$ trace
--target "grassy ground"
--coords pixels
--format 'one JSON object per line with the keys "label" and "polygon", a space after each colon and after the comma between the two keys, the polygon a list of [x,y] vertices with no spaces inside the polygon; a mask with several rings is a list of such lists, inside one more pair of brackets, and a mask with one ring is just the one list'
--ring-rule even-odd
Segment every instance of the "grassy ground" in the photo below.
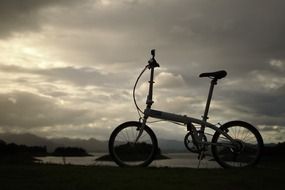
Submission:
{"label": "grassy ground", "polygon": [[12,189],[17,190],[33,189],[46,190],[56,189],[73,190],[82,189],[86,190],[90,189],[95,190],[102,189],[106,190],[110,189],[114,190],[119,189],[145,190],[158,189],[162,190],[173,189],[181,190],[186,189],[197,189],[202,190],[207,189],[216,190],[236,190],[240,189],[244,190],[248,189],[253,190],[271,189],[278,188],[284,189],[285,183],[285,165],[276,164],[275,166],[271,167],[266,166],[261,168],[254,168],[234,170],[216,169],[197,169],[175,168],[123,168],[109,167],[75,166],[51,165],[2,165],[0,167],[0,190]]}

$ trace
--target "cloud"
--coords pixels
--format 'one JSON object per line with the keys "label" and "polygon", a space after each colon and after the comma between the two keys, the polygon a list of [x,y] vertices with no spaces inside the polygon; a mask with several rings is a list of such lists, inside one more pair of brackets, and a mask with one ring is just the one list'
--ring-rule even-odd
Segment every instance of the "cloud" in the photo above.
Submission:
{"label": "cloud", "polygon": [[51,7],[38,11],[46,17],[39,24],[47,27],[42,31],[45,35],[52,36],[44,43],[51,45],[50,49],[54,49],[64,60],[74,64],[96,64],[105,67],[109,64],[130,66],[134,69],[140,61],[144,61],[147,51],[152,48],[159,48],[162,59],[162,66],[186,68],[190,60],[200,63],[200,68],[210,69],[227,68],[232,74],[243,72],[249,69],[262,68],[264,64],[259,64],[265,59],[280,59],[284,57],[282,51],[284,27],[283,7],[284,2],[280,1],[273,3],[269,2],[251,1],[252,2],[239,1],[231,3],[221,0],[213,2],[203,1],[198,2],[182,0],[178,2],[168,1],[157,1],[153,3],[146,1],[135,1],[131,3],[127,1],[109,1],[108,6],[102,6],[102,1],[83,1],[77,4],[73,2],[72,7],[68,6],[68,1],[48,3],[35,6],[33,10],[39,7]]}
{"label": "cloud", "polygon": [[171,73],[167,72],[162,72],[157,75],[155,80],[159,82],[158,83],[157,87],[160,88],[164,88],[168,89],[175,88],[180,88],[186,85],[181,75],[175,75]]}
{"label": "cloud", "polygon": [[14,127],[22,129],[27,128],[25,129],[47,126],[51,126],[73,124],[80,124],[92,121],[92,120],[88,115],[87,110],[70,108],[66,107],[59,102],[54,99],[37,95],[32,93],[17,91],[12,92],[4,94],[0,94],[0,106],[6,109],[1,109],[0,118],[0,125],[2,129],[8,130],[14,128]]}
{"label": "cloud", "polygon": [[46,80],[51,82],[56,81],[65,81],[74,85],[83,86],[96,86],[100,87],[107,86],[115,86],[114,79],[117,82],[126,80],[126,77],[121,73],[117,74],[111,73],[104,73],[99,71],[94,68],[88,67],[74,67],[70,66],[66,67],[62,67],[42,69],[32,68],[26,68],[17,66],[9,65],[0,65],[0,71],[8,73],[21,74],[28,74],[41,76],[46,78]]}
{"label": "cloud", "polygon": [[280,60],[273,59],[271,60],[270,61],[270,66],[271,66],[279,71],[285,71],[285,65],[284,61]]}
{"label": "cloud", "polygon": [[2,0],[0,3],[0,38],[10,37],[11,35],[17,33],[33,31],[37,31],[41,29],[43,16],[41,18],[40,12],[41,10],[51,6],[57,6],[70,5],[76,2],[72,0],[50,0],[46,1],[30,0],[20,1],[22,0]]}
{"label": "cloud", "polygon": [[[284,34],[285,30],[284,1],[233,1],[223,0],[211,1],[207,0],[195,1],[181,0],[177,1],[165,0],[152,1],[148,0],[130,1],[126,0],[110,1],[103,0],[69,1],[0,1],[0,39],[1,91],[10,94],[19,89],[36,97],[48,97],[53,100],[59,98],[67,102],[71,110],[87,109],[89,114],[96,112],[97,126],[116,126],[117,122],[129,119],[133,116],[131,96],[132,85],[141,68],[145,66],[150,55],[148,50],[157,48],[157,59],[161,67],[156,71],[155,96],[155,106],[179,113],[188,111],[192,114],[202,114],[209,86],[209,79],[199,79],[198,75],[203,72],[210,72],[223,69],[228,72],[227,77],[219,81],[214,93],[213,102],[210,113],[218,119],[224,121],[231,119],[244,119],[262,125],[283,127],[284,110],[282,109],[284,92]],[[137,90],[139,103],[144,104],[147,90],[147,75],[142,78],[146,82]],[[71,128],[79,126],[70,122]],[[82,134],[88,130],[82,126]],[[10,103],[15,102],[12,96]],[[40,100],[34,104],[41,104]]]}

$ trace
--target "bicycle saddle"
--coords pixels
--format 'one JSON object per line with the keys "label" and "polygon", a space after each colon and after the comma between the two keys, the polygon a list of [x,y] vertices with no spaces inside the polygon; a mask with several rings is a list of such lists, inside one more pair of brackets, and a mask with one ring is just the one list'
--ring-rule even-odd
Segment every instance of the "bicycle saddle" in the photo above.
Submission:
{"label": "bicycle saddle", "polygon": [[223,70],[219,71],[206,73],[202,73],[198,76],[201,77],[208,77],[217,79],[221,79],[225,77],[227,74],[227,72]]}

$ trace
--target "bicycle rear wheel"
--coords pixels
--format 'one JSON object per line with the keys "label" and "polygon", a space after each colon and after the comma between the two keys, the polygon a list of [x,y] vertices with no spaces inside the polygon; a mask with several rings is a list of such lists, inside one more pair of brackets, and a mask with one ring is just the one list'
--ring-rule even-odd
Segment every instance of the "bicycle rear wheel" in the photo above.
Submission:
{"label": "bicycle rear wheel", "polygon": [[146,125],[142,130],[142,123],[133,121],[127,122],[120,125],[113,131],[110,137],[109,142],[109,152],[114,161],[121,167],[136,167],[141,166],[145,167],[149,165],[153,160],[156,154],[157,150],[157,140],[155,135],[151,129]]}
{"label": "bicycle rear wheel", "polygon": [[257,129],[248,123],[241,121],[231,121],[221,126],[220,129],[225,132],[235,140],[235,145],[228,139],[225,136],[218,132],[215,133],[212,140],[213,145],[212,146],[212,151],[213,155],[216,160],[222,167],[227,168],[237,168],[248,167],[253,166],[257,164],[260,158],[262,151],[263,145],[263,141],[261,136]]}

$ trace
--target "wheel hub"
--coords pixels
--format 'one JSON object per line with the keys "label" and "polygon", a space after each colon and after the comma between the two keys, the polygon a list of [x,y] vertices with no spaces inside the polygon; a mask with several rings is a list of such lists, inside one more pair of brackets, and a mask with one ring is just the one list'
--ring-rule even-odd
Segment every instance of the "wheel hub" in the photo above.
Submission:
{"label": "wheel hub", "polygon": [[230,149],[234,152],[237,153],[241,153],[244,149],[245,146],[243,142],[239,139],[235,139],[235,143],[236,143],[234,148]]}

